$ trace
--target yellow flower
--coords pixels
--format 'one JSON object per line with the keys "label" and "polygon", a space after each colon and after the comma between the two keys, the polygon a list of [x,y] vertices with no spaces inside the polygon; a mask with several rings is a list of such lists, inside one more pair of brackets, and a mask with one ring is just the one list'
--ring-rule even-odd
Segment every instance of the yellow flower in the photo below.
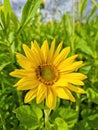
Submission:
{"label": "yellow flower", "polygon": [[79,93],[85,93],[85,91],[77,86],[78,85],[84,85],[83,80],[87,78],[84,74],[78,73],[75,71],[82,66],[83,62],[81,61],[74,61],[77,57],[77,55],[70,56],[68,59],[67,57],[70,51],[70,47],[67,47],[61,50],[62,46],[62,41],[55,50],[55,40],[53,40],[51,44],[50,49],[49,48],[47,40],[45,40],[40,48],[37,42],[35,41],[31,44],[31,48],[28,48],[28,46],[24,44],[23,47],[24,51],[26,56],[22,55],[23,54],[17,53],[16,55],[18,62],[22,68],[23,69],[17,69],[14,71],[10,73],[10,75],[16,77],[20,78],[20,80],[13,86],[16,86],[18,90],[28,90],[28,91],[25,97],[24,102],[27,103],[29,102],[36,97],[36,101],[38,104],[42,102],[45,98],[46,100],[46,105],[50,108],[54,108],[56,105],[56,97],[57,97],[75,102],[75,98],[73,96],[70,91],[73,91]]}
{"label": "yellow flower", "polygon": [[44,0],[42,0],[41,4],[42,3],[44,6],[46,2],[45,0]]}
{"label": "yellow flower", "polygon": [[0,6],[0,11],[4,11],[4,6]]}

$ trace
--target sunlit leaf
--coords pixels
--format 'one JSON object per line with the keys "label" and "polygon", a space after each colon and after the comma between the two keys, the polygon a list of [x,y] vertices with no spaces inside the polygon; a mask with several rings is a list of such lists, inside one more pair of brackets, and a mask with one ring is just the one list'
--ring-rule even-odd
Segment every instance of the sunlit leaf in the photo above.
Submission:
{"label": "sunlit leaf", "polygon": [[91,11],[87,19],[88,22],[89,20],[93,15],[96,11],[98,9],[96,8],[98,7],[94,6]]}
{"label": "sunlit leaf", "polygon": [[6,62],[8,63],[3,63],[0,67],[0,71],[2,71],[6,66],[10,64],[10,62]]}
{"label": "sunlit leaf", "polygon": [[82,5],[80,11],[81,16],[82,16],[85,9],[87,5],[88,1],[89,0],[84,0],[82,3]]}
{"label": "sunlit leaf", "polygon": [[[59,113],[62,118],[65,119],[68,124],[69,127],[75,126],[74,125],[77,121],[77,112],[72,109],[68,108],[64,109],[66,108],[61,107],[59,110]],[[67,114],[68,113],[70,114]]]}
{"label": "sunlit leaf", "polygon": [[68,130],[68,126],[66,122],[61,118],[59,118],[59,117],[55,119],[55,124],[57,125],[58,129],[59,130]]}
{"label": "sunlit leaf", "polygon": [[16,116],[19,120],[22,125],[27,127],[28,128],[35,128],[39,127],[40,123],[38,119],[41,118],[42,115],[41,116],[37,114],[43,114],[41,113],[41,109],[40,111],[38,107],[37,110],[38,113],[36,114],[34,110],[29,107],[31,106],[26,105],[22,105],[24,106],[21,106],[15,110]]}
{"label": "sunlit leaf", "polygon": [[87,46],[87,42],[84,40],[80,38],[78,39],[77,37],[78,42],[76,46],[76,49],[78,49],[82,51],[82,52],[87,54],[93,57],[94,55],[92,48],[88,45]]}
{"label": "sunlit leaf", "polygon": [[42,0],[27,0],[26,4],[24,6],[22,13],[21,26],[20,24],[19,33],[21,29],[28,24],[29,21],[32,20],[32,19],[40,5],[41,1]]}
{"label": "sunlit leaf", "polygon": [[10,0],[4,0],[4,7],[5,13],[11,13],[12,9],[11,7]]}
{"label": "sunlit leaf", "polygon": [[87,91],[87,95],[89,99],[90,100],[95,103],[98,104],[98,92],[92,89],[93,88],[88,88]]}

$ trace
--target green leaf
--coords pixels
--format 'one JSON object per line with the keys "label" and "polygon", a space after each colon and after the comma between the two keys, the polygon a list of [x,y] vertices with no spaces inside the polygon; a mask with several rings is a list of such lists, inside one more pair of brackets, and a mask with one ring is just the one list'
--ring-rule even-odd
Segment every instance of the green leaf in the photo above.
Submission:
{"label": "green leaf", "polygon": [[11,63],[12,62],[8,62],[6,63],[2,63],[4,64],[0,65],[0,71],[2,71],[5,67]]}
{"label": "green leaf", "polygon": [[[41,116],[37,116],[39,115],[35,113],[36,107],[35,110],[31,108],[31,107],[27,105],[22,105],[24,106],[21,106],[15,110],[16,116],[19,120],[22,125],[28,128],[36,128],[40,126],[40,121],[37,119],[41,118],[42,114]],[[37,107],[37,111],[40,115],[41,113],[41,112]]]}
{"label": "green leaf", "polygon": [[77,42],[76,49],[78,49],[87,54],[93,57],[94,57],[94,54],[90,46],[86,44],[88,43],[86,41],[82,39],[77,37]]}
{"label": "green leaf", "polygon": [[93,88],[88,88],[87,91],[87,95],[90,100],[95,103],[98,104],[98,92],[92,89]]}
{"label": "green leaf", "polygon": [[27,1],[23,9],[22,14],[21,24],[19,30],[18,29],[19,33],[22,29],[24,27],[30,22],[36,13],[36,12],[40,5],[41,1],[42,0],[27,0]]}
{"label": "green leaf", "polygon": [[92,109],[88,108],[90,109],[86,108],[88,109],[84,109],[81,114],[83,118],[83,119],[88,125],[91,129],[98,129],[98,110],[95,110],[95,108],[92,112]]}
{"label": "green leaf", "polygon": [[12,21],[13,21],[14,25],[15,25],[15,29],[18,29],[19,23],[19,21],[17,17],[13,11],[12,11],[10,16]]}
{"label": "green leaf", "polygon": [[66,122],[61,118],[59,118],[59,117],[55,119],[55,124],[57,125],[58,129],[59,130],[68,130],[68,126]]}
{"label": "green leaf", "polygon": [[44,130],[57,130],[57,128],[58,128],[56,124],[51,124],[49,121],[47,124],[47,128],[45,129],[41,129]]}
{"label": "green leaf", "polygon": [[10,0],[4,0],[4,10],[6,14],[9,13],[11,13],[12,9],[11,7]]}
{"label": "green leaf", "polygon": [[70,108],[65,108],[61,107],[59,110],[59,115],[64,119],[65,119],[68,124],[68,125],[70,128],[74,126],[74,125],[77,121],[77,112]]}
{"label": "green leaf", "polygon": [[81,16],[82,16],[85,9],[87,5],[88,1],[89,0],[84,0],[81,7],[80,12]]}
{"label": "green leaf", "polygon": [[86,118],[88,118],[92,111],[90,108],[86,108],[88,109],[84,108],[81,113],[82,118],[86,120],[88,119]]}
{"label": "green leaf", "polygon": [[98,129],[98,114],[96,114],[98,113],[94,114],[90,116],[89,115],[88,122],[88,123],[91,128]]}
{"label": "green leaf", "polygon": [[22,126],[18,126],[11,129],[12,130],[28,130]]}
{"label": "green leaf", "polygon": [[82,5],[82,0],[80,0],[78,6],[80,16],[81,15],[81,11]]}
{"label": "green leaf", "polygon": [[92,0],[92,2],[98,9],[98,2],[97,4],[96,0]]}
{"label": "green leaf", "polygon": [[87,65],[83,66],[81,69],[80,67],[80,72],[85,73],[83,74],[88,74],[91,69],[91,65]]}
{"label": "green leaf", "polygon": [[40,108],[36,106],[35,107],[33,104],[32,109],[35,113],[38,120],[40,120],[42,118],[43,114]]}
{"label": "green leaf", "polygon": [[72,33],[72,27],[71,20],[70,16],[66,15],[64,15],[63,19],[63,23],[66,28],[67,31],[70,36]]}
{"label": "green leaf", "polygon": [[2,10],[0,13],[0,26],[2,29],[3,30],[5,28],[6,24],[5,14]]}
{"label": "green leaf", "polygon": [[91,17],[92,17],[95,12],[96,12],[97,8],[98,7],[94,6],[91,11],[87,19],[87,23]]}
{"label": "green leaf", "polygon": [[86,120],[83,120],[81,121],[76,124],[75,125],[73,129],[71,130],[90,130],[88,126],[88,124]]}

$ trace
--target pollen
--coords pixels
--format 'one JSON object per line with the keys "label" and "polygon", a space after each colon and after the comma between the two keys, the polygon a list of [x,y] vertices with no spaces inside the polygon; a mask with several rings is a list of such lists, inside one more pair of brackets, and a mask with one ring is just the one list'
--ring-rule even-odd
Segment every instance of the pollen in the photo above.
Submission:
{"label": "pollen", "polygon": [[45,64],[38,66],[38,68],[36,70],[36,76],[39,81],[46,85],[53,85],[59,78],[59,73],[55,66],[54,66],[50,64]]}

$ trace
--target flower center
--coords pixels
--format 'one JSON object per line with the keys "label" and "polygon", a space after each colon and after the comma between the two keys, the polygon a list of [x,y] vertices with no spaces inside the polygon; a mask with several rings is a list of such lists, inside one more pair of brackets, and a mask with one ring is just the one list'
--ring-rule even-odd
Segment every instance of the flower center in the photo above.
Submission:
{"label": "flower center", "polygon": [[59,78],[59,74],[55,66],[48,64],[44,64],[37,67],[39,68],[36,69],[36,73],[37,79],[46,85],[51,85],[55,83],[58,79]]}

